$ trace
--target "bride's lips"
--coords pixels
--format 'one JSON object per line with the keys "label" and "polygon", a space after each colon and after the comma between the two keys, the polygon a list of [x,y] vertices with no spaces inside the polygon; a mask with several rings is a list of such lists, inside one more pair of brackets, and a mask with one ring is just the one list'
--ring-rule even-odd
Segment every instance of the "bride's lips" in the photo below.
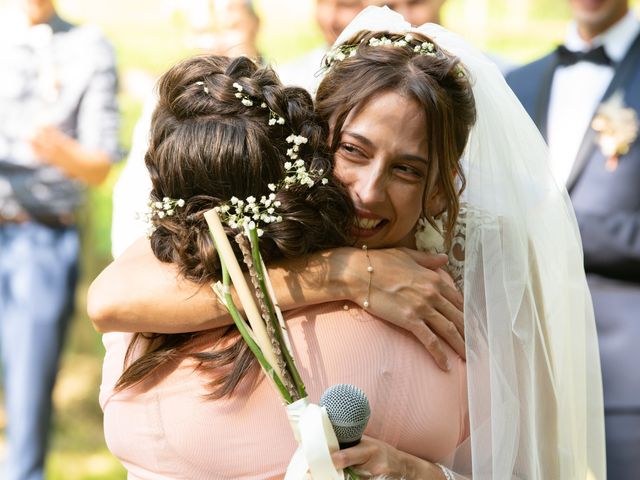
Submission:
{"label": "bride's lips", "polygon": [[377,234],[388,222],[388,220],[384,219],[377,215],[367,212],[359,210],[356,210],[356,217],[351,228],[351,236],[358,238],[368,238]]}

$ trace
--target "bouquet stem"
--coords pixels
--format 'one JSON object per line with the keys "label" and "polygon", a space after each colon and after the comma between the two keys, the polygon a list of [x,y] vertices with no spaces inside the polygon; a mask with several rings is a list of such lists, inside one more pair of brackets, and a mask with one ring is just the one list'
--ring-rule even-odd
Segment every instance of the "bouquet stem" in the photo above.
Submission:
{"label": "bouquet stem", "polygon": [[222,274],[223,278],[225,305],[232,317],[241,335],[264,370],[274,383],[287,403],[292,403],[293,399],[279,377],[275,374],[274,370],[265,357],[249,331],[246,324],[234,303],[232,295],[230,293],[230,277],[225,264],[221,259]]}
{"label": "bouquet stem", "polygon": [[[278,367],[276,358],[264,324],[255,302],[252,294],[236,259],[217,212],[213,208],[204,214],[209,227],[211,236],[220,260],[229,278],[224,292],[225,304],[227,299],[231,301],[231,308],[233,308],[245,331],[262,356],[265,364],[261,363],[267,375],[277,385],[283,385],[282,374]],[[250,331],[242,317],[233,303],[233,300],[229,292],[229,286],[232,281],[240,298],[251,327]],[[292,396],[288,393],[285,399]]]}
{"label": "bouquet stem", "polygon": [[286,368],[290,374],[300,399],[307,396],[306,390],[302,379],[296,367],[295,362],[289,349],[287,343],[283,338],[283,333],[276,315],[276,307],[273,303],[265,281],[266,273],[263,269],[262,259],[258,247],[258,237],[256,229],[249,229],[252,257],[257,276],[259,287],[263,295],[269,318],[273,328],[274,334],[278,343],[281,347],[283,357],[285,361]]}

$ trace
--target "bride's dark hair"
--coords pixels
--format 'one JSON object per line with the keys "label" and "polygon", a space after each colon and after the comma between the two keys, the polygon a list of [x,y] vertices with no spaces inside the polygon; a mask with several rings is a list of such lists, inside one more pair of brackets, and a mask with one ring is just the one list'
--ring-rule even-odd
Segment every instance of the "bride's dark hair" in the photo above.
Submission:
{"label": "bride's dark hair", "polygon": [[[448,243],[459,213],[459,198],[466,182],[460,160],[476,117],[475,102],[469,78],[458,58],[439,48],[435,41],[419,33],[412,33],[408,40],[406,35],[387,32],[362,31],[343,43],[340,51],[344,54],[343,60],[332,60],[328,55],[325,59],[326,74],[318,89],[316,97],[317,111],[321,118],[330,123],[333,131],[331,142],[331,151],[336,151],[341,140],[341,131],[349,114],[358,112],[369,101],[377,95],[391,91],[416,101],[425,112],[430,166],[425,193],[425,207],[436,190],[443,202],[447,218],[445,227]],[[382,46],[378,41],[384,37],[396,45]],[[432,50],[427,50],[424,45],[431,45]],[[427,219],[432,222],[432,218],[427,214]]]}
{"label": "bride's dark hair", "polygon": [[[175,209],[174,215],[154,219],[151,247],[158,260],[175,264],[183,277],[205,285],[220,278],[220,264],[202,213],[235,197],[241,199],[270,195],[269,184],[276,184],[284,178],[288,136],[293,133],[307,138],[307,143],[300,145],[299,157],[304,161],[308,171],[324,170],[328,183],[316,182],[313,187],[297,184],[277,192],[278,212],[283,221],[263,225],[264,233],[259,244],[265,262],[282,257],[297,257],[314,251],[343,245],[347,242],[346,233],[353,220],[353,206],[345,189],[331,177],[331,163],[326,144],[327,126],[316,117],[310,95],[303,88],[283,87],[272,68],[258,66],[246,57],[233,59],[216,56],[202,56],[186,60],[176,65],[163,75],[158,84],[159,101],[152,119],[149,147],[145,159],[152,181],[151,201],[163,202],[164,197],[184,200],[184,207]],[[153,335],[146,352],[128,367],[117,384],[118,390],[137,384],[164,363],[193,355],[204,370],[218,369],[210,384],[213,399],[230,393],[255,361],[235,327],[230,327],[218,345],[225,345],[203,353],[192,353],[189,348],[199,333]],[[237,85],[242,86],[242,94],[254,104],[246,106],[237,95]],[[268,122],[274,114],[284,119],[284,124]],[[139,336],[131,344],[126,357],[131,357]],[[230,238],[238,233],[237,229],[226,228]]]}

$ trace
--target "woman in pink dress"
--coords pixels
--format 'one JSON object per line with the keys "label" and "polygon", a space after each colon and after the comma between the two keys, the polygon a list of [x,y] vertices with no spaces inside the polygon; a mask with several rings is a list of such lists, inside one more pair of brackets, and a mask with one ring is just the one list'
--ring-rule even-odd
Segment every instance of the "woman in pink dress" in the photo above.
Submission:
{"label": "woman in pink dress", "polygon": [[[365,288],[356,289],[356,302],[341,301],[314,306],[313,281],[320,291],[328,275],[316,275],[328,266],[338,267],[325,252],[299,263],[312,272],[281,277],[292,297],[304,290],[308,300],[286,314],[294,351],[312,401],[331,383],[356,383],[371,400],[372,416],[362,443],[333,456],[337,466],[357,465],[366,472],[426,479],[477,478],[586,478],[587,469],[602,479],[601,420],[598,371],[592,368],[595,333],[578,261],[580,249],[564,193],[548,182],[541,143],[483,57],[457,58],[430,39],[402,24],[391,33],[351,30],[335,51],[318,94],[319,123],[310,112],[310,100],[295,89],[282,89],[268,70],[259,70],[247,60],[193,60],[171,70],[162,81],[147,161],[154,184],[153,198],[162,204],[164,197],[184,199],[184,210],[155,220],[151,246],[160,260],[174,262],[185,279],[206,284],[216,277],[217,262],[199,212],[235,197],[269,194],[268,184],[281,178],[287,136],[293,131],[309,139],[299,155],[312,168],[330,169],[322,159],[322,126],[328,124],[335,176],[342,181],[355,205],[355,222],[340,200],[340,185],[317,185],[300,194],[302,206],[290,207],[294,192],[282,199],[282,208],[299,216],[296,235],[275,224],[265,228],[266,257],[296,256],[341,243],[341,232],[370,248],[415,247],[422,243],[449,252],[449,271],[465,294],[468,364],[445,345],[438,356],[422,347],[434,338],[421,329],[401,328],[379,320],[357,305],[373,306],[384,299]],[[135,478],[278,478],[296,447],[277,396],[256,373],[233,327],[198,333],[160,336],[133,344],[124,374],[120,376],[130,337],[117,334],[105,336],[107,351],[101,396],[108,444]],[[475,130],[486,136],[477,146],[469,135],[475,116],[474,98],[480,108]],[[366,255],[359,250],[360,262],[343,267],[338,278],[366,264]],[[469,204],[460,209],[460,190],[467,176]],[[186,326],[158,321],[159,329],[181,331]],[[495,94],[505,102],[497,109],[486,102]],[[403,316],[402,301],[385,306]],[[484,153],[481,157],[463,157],[464,149]],[[261,148],[251,148],[256,134],[262,134]],[[383,270],[372,255],[376,280]],[[94,288],[94,297],[111,273],[107,273]],[[449,32],[434,30],[438,38],[449,39]],[[447,47],[457,54],[457,37]],[[393,278],[398,286],[407,285],[407,279]]]}

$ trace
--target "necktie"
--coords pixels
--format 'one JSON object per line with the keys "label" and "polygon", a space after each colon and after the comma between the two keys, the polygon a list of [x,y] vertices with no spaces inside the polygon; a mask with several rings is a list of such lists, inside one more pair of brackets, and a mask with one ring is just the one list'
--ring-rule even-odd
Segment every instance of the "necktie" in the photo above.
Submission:
{"label": "necktie", "polygon": [[558,64],[562,66],[569,66],[582,61],[590,62],[599,65],[611,66],[613,63],[602,45],[585,52],[581,51],[573,51],[566,48],[566,47],[562,45],[557,48],[556,53],[558,57]]}

